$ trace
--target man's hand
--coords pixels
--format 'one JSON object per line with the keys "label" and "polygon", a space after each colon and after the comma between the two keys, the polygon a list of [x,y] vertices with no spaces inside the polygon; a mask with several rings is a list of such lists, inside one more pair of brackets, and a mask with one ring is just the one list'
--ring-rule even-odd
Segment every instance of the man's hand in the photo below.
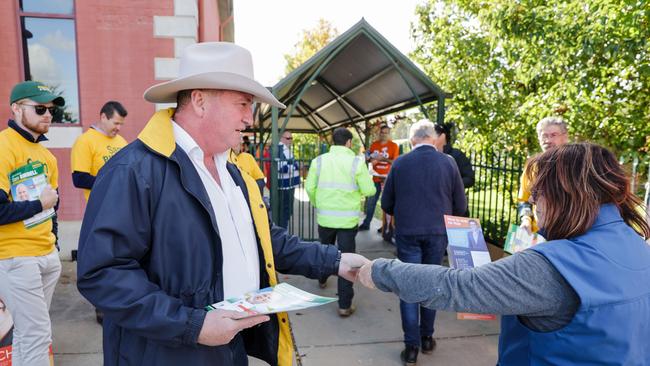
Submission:
{"label": "man's hand", "polygon": [[525,230],[529,234],[533,233],[532,232],[532,218],[529,216],[522,216],[521,219],[520,227]]}
{"label": "man's hand", "polygon": [[356,281],[357,275],[360,268],[365,264],[370,262],[368,259],[358,254],[352,253],[342,253],[339,267],[338,276],[344,278],[349,281],[354,282]]}
{"label": "man's hand", "polygon": [[357,277],[359,281],[360,282],[366,287],[372,289],[376,289],[376,287],[372,279],[372,266],[374,262],[375,261],[371,261],[366,264],[359,270],[358,277]]}
{"label": "man's hand", "polygon": [[47,185],[42,191],[40,196],[39,199],[41,203],[43,211],[51,208],[55,206],[58,199],[58,195],[56,191],[49,185]]}
{"label": "man's hand", "polygon": [[238,312],[222,310],[212,310],[207,313],[201,330],[198,339],[198,343],[209,346],[216,346],[228,344],[240,331],[254,326],[270,319],[267,315],[241,318],[242,314]]}

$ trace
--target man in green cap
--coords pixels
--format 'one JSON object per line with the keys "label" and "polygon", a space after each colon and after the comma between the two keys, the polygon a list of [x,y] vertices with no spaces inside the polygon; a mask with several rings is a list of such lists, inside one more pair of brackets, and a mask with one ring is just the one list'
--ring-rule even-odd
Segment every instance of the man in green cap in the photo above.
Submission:
{"label": "man in green cap", "polygon": [[[27,81],[16,85],[13,89],[9,100],[13,118],[9,120],[8,127],[0,132],[0,279],[0,296],[13,315],[14,323],[12,362],[14,366],[28,365],[41,366],[50,365],[51,325],[49,315],[49,308],[54,290],[61,271],[61,265],[56,249],[56,210],[58,203],[57,185],[58,176],[57,161],[53,154],[38,142],[48,140],[44,135],[49,129],[53,117],[65,103],[63,98],[54,94],[49,87],[39,82]],[[29,192],[19,192],[19,186]]]}

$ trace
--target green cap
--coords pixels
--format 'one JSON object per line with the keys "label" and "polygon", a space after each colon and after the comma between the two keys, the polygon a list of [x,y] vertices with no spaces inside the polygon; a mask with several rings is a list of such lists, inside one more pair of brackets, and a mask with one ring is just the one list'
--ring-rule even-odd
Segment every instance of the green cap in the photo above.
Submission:
{"label": "green cap", "polygon": [[27,81],[16,84],[13,89],[10,96],[10,105],[20,100],[28,98],[38,103],[46,103],[51,102],[58,106],[64,106],[65,104],[64,98],[53,93],[50,87],[40,82],[34,81]]}

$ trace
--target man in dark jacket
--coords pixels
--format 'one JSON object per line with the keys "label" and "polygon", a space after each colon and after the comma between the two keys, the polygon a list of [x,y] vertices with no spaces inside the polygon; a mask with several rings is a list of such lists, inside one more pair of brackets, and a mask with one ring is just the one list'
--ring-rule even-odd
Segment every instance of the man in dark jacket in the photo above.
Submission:
{"label": "man in dark jacket", "polygon": [[443,152],[453,157],[458,167],[463,182],[464,188],[469,188],[473,186],[475,182],[475,173],[472,167],[471,162],[467,156],[460,150],[452,146],[451,141],[451,130],[453,126],[450,122],[443,124],[436,124],[435,126],[436,136],[434,144],[438,152]]}
{"label": "man in dark jacket", "polygon": [[177,109],[165,109],[155,113],[136,140],[118,152],[103,168],[96,179],[83,221],[78,251],[78,287],[81,293],[104,314],[104,365],[115,365],[247,365],[247,354],[262,359],[272,365],[291,365],[292,345],[287,313],[242,318],[240,313],[221,310],[205,311],[207,305],[277,284],[277,271],[316,279],[336,274],[354,281],[357,266],[368,261],[356,254],[339,252],[332,246],[302,242],[271,222],[255,181],[227,161],[229,149],[239,143],[241,131],[251,126],[253,100],[284,108],[267,89],[253,79],[252,60],[248,51],[231,43],[214,42],[188,45],[180,61],[179,78],[153,86],[145,92],[144,99],[156,103],[177,102]]}
{"label": "man in dark jacket", "polygon": [[[413,150],[395,161],[385,183],[381,204],[384,211],[395,217],[395,235],[398,258],[404,263],[441,264],[447,243],[444,215],[460,215],[464,213],[466,206],[463,184],[456,164],[450,156],[439,152],[433,147],[435,133],[434,124],[423,119],[410,127],[410,138]],[[432,337],[435,312],[419,305],[400,301],[400,307],[406,348],[400,355],[405,364],[412,365],[416,363],[420,345],[423,353],[431,353],[436,344]]]}

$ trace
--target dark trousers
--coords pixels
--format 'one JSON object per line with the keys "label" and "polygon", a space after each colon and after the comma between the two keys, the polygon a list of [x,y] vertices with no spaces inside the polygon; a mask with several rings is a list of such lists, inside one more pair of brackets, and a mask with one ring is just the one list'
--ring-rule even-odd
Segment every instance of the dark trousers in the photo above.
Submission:
{"label": "dark trousers", "polygon": [[375,187],[376,191],[375,195],[366,199],[366,203],[365,212],[366,216],[361,226],[369,227],[371,221],[374,215],[376,205],[379,199],[382,190],[382,186],[380,182],[374,182]]}
{"label": "dark trousers", "polygon": [[[446,235],[395,235],[398,259],[406,263],[433,264],[440,265],[447,246],[447,239]],[[421,338],[427,336],[432,336],[434,331],[435,310],[428,309],[417,304],[409,303],[400,300],[400,307],[405,344],[419,347]]]}
{"label": "dark trousers", "polygon": [[279,218],[276,224],[288,230],[288,224],[293,212],[294,200],[294,195],[295,187],[290,189],[279,189],[279,199],[280,203]]}
{"label": "dark trousers", "polygon": [[[321,243],[332,245],[338,242],[338,249],[343,253],[355,253],[356,249],[355,237],[357,232],[357,227],[349,229],[339,229],[323,227],[319,225],[318,227],[318,231]],[[338,286],[339,308],[343,309],[347,309],[351,307],[353,295],[354,297],[353,283],[341,277],[338,277]],[[319,280],[323,284],[327,279],[327,278]]]}

